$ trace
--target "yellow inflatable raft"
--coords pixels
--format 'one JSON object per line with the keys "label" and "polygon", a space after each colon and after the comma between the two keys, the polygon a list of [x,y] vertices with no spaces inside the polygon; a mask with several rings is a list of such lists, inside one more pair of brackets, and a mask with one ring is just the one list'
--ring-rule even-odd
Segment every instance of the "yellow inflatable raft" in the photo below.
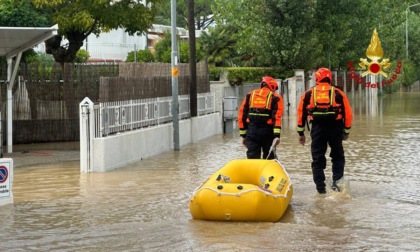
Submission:
{"label": "yellow inflatable raft", "polygon": [[293,192],[293,187],[289,176],[279,161],[275,160],[251,159],[232,160],[211,176],[201,186],[196,189],[191,197],[189,207],[193,218],[201,220],[238,221],[274,222],[279,221],[289,205]]}

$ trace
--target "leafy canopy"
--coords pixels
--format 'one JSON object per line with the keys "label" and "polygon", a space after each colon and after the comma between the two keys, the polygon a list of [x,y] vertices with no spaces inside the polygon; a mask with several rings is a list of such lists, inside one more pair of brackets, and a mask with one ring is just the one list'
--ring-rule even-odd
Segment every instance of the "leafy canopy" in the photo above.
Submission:
{"label": "leafy canopy", "polygon": [[[214,21],[211,7],[215,0],[194,0],[194,10],[195,30],[202,30],[206,29],[209,25],[213,24]],[[171,0],[164,0],[157,5],[158,13],[157,12],[155,23],[165,25],[171,25]],[[176,21],[177,27],[188,28],[188,0],[182,1],[178,0],[176,3]]]}
{"label": "leafy canopy", "polygon": [[33,4],[29,1],[25,0],[0,0],[0,26],[11,27],[47,27],[51,25],[51,21],[46,10],[43,11],[35,9]]}
{"label": "leafy canopy", "polygon": [[[365,51],[369,44],[373,29],[378,29],[384,51],[395,59],[403,58],[405,13],[406,8],[411,4],[407,1],[384,0],[380,1],[358,0],[342,0],[338,1],[324,0],[214,0],[213,10],[215,19],[218,25],[232,25],[239,31],[235,36],[237,42],[235,48],[237,54],[242,56],[242,61],[238,65],[271,66],[280,66],[290,69],[302,68],[309,69],[324,66],[336,69],[345,68],[349,61],[359,61],[359,57],[365,57]],[[410,57],[420,57],[418,37],[419,31],[416,27],[416,17],[414,7],[409,17],[410,46]],[[416,62],[420,62],[420,58],[416,58]]]}
{"label": "leafy canopy", "polygon": [[[135,0],[121,0],[117,1],[101,0],[93,0],[89,1],[79,0],[33,0],[35,7],[49,12],[54,23],[57,23],[59,27],[58,35],[46,42],[47,52],[53,55],[56,61],[63,63],[73,61],[77,52],[82,45],[84,40],[92,33],[98,35],[102,32],[106,32],[113,29],[122,28],[131,35],[145,33],[152,25],[156,12],[155,3],[159,3],[162,0],[148,0],[146,5],[142,3],[145,1]],[[64,38],[68,40],[68,45],[62,47],[61,42]]]}

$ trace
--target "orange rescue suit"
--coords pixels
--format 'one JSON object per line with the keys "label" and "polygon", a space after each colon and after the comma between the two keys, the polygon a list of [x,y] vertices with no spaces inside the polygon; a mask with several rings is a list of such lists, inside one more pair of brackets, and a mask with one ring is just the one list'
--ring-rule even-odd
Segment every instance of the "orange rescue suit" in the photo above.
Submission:
{"label": "orange rescue suit", "polygon": [[316,120],[344,120],[344,132],[349,133],[351,128],[353,115],[351,107],[346,95],[339,89],[332,86],[328,83],[318,83],[316,86],[309,89],[301,96],[297,111],[298,115],[298,125],[297,130],[299,135],[303,135],[307,118],[311,121]]}
{"label": "orange rescue suit", "polygon": [[280,137],[281,129],[281,123],[283,112],[283,101],[282,97],[278,94],[272,91],[266,87],[262,87],[264,88],[254,90],[248,93],[241,105],[238,112],[238,124],[241,136],[245,138],[248,124],[252,123],[258,125],[273,125],[273,132],[275,137]]}

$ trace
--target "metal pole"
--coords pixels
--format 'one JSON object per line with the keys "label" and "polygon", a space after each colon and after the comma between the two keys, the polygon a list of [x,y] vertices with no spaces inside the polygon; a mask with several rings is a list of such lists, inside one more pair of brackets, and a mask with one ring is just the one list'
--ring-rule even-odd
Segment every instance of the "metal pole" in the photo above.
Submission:
{"label": "metal pole", "polygon": [[137,52],[136,45],[134,42],[134,62],[137,63]]}
{"label": "metal pole", "polygon": [[190,68],[190,113],[191,117],[197,117],[197,85],[196,62],[196,47],[195,26],[194,11],[195,5],[194,0],[188,0],[188,19],[189,41],[189,46],[190,60],[189,64]]}
{"label": "metal pole", "polygon": [[173,130],[174,150],[180,150],[179,131],[179,118],[178,111],[179,113],[178,92],[178,64],[177,47],[177,43],[176,38],[177,40],[176,17],[176,0],[171,0],[171,40],[172,50],[171,57],[172,89],[172,104],[171,108],[173,121]]}
{"label": "metal pole", "polygon": [[378,86],[379,86],[380,94],[382,95],[383,90],[382,83],[382,75],[379,75]]}
{"label": "metal pole", "polygon": [[406,38],[406,59],[408,59],[408,12],[409,6],[406,10],[406,28],[405,26],[406,30],[405,28]]}

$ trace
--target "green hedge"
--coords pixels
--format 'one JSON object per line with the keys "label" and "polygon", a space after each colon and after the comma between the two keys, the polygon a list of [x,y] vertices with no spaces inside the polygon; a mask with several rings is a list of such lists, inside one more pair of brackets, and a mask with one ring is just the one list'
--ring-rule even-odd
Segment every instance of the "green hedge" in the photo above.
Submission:
{"label": "green hedge", "polygon": [[136,61],[139,62],[154,62],[154,56],[152,52],[148,49],[144,50],[137,50],[135,55],[134,52],[135,51],[132,51],[128,53],[126,58],[126,62],[134,62],[135,57],[133,56],[136,56]]}
{"label": "green hedge", "polygon": [[278,67],[274,68],[250,67],[214,67],[209,69],[209,76],[210,80],[215,81],[220,80],[220,76],[222,71],[224,70],[228,72],[228,76],[227,77],[231,85],[241,85],[245,83],[256,83],[260,82],[263,76],[270,76],[276,79],[285,79],[291,76],[293,76],[294,72],[290,70],[286,70]]}

